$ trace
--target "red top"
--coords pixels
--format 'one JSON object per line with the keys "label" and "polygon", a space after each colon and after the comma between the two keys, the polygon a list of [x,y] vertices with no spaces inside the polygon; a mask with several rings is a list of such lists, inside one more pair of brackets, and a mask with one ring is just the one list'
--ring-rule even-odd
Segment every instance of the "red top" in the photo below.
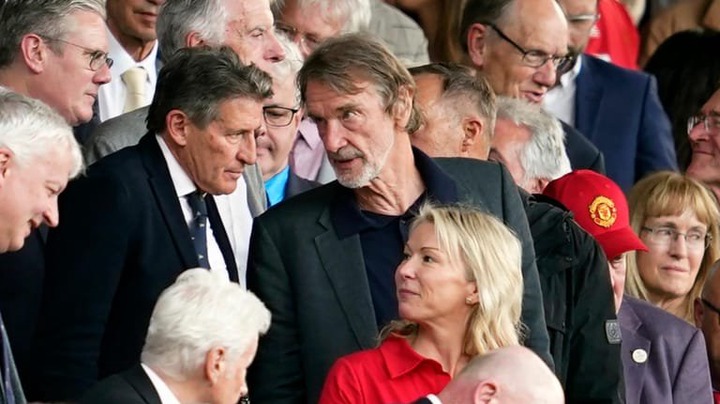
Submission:
{"label": "red top", "polygon": [[585,52],[589,54],[594,55],[619,66],[631,69],[637,69],[637,61],[640,44],[640,38],[636,28],[624,5],[617,0],[600,0],[598,6],[600,18],[593,30]]}
{"label": "red top", "polygon": [[369,403],[373,404],[411,402],[426,395],[439,393],[451,380],[451,376],[443,370],[440,363],[422,356],[412,349],[405,338],[390,336],[378,348],[355,353],[339,358],[329,372],[319,402],[320,404],[353,403]]}
{"label": "red top", "polygon": [[720,404],[720,392],[713,390],[713,392],[714,404]]}

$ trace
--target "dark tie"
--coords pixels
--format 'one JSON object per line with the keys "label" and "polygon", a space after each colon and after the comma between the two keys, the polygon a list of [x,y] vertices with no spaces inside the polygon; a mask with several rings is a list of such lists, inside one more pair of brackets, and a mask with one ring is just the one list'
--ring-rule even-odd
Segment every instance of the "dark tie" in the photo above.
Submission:
{"label": "dark tie", "polygon": [[199,266],[205,268],[210,268],[207,253],[207,228],[206,230],[208,216],[207,207],[204,199],[200,192],[196,191],[187,195],[187,199],[192,211],[192,217],[189,226],[190,235],[193,242],[198,259]]}
{"label": "dark tie", "polygon": [[0,352],[0,359],[2,367],[0,370],[0,381],[2,382],[5,395],[4,398],[6,404],[14,404],[15,400],[13,387],[11,377],[10,360],[11,356],[9,342],[6,337],[6,333],[3,321],[0,314],[0,337],[2,348]]}

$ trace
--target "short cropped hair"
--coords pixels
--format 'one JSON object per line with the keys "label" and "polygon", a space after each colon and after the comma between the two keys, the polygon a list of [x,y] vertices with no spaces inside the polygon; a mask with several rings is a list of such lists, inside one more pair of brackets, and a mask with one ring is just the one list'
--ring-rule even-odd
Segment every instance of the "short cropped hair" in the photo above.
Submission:
{"label": "short cropped hair", "polygon": [[530,132],[530,138],[520,154],[520,163],[525,171],[524,182],[543,178],[553,180],[559,178],[572,170],[564,142],[564,131],[559,121],[541,108],[524,100],[505,97],[498,97],[497,108],[497,118],[511,120],[514,124],[527,128]]}
{"label": "short cropped hair", "polygon": [[[382,98],[386,112],[392,116],[401,89],[406,88],[414,92],[416,88],[412,77],[404,66],[385,45],[370,35],[362,33],[344,35],[330,39],[321,44],[308,58],[299,73],[297,81],[301,92],[302,101],[306,102],[305,94],[309,82],[318,82],[330,87],[333,91],[343,94],[356,94],[363,90],[357,84],[361,81],[367,81],[374,85],[376,90]],[[421,116],[413,98],[410,117],[406,126],[406,131],[411,134],[417,130],[421,123]]]}
{"label": "short cropped hair", "polygon": [[170,111],[177,109],[182,111],[189,116],[194,125],[202,129],[218,117],[220,103],[231,99],[246,98],[261,101],[272,96],[272,83],[269,75],[253,65],[244,66],[236,54],[229,47],[212,48],[202,47],[180,49],[163,67],[159,74],[155,94],[149,109],[147,121],[147,130],[157,133],[163,132],[166,128],[165,118]]}
{"label": "short cropped hair", "polygon": [[[463,348],[464,354],[471,356],[481,355],[497,348],[519,344],[523,333],[523,327],[520,321],[523,289],[521,243],[511,230],[496,218],[473,207],[459,205],[437,206],[424,204],[410,226],[411,232],[423,223],[429,223],[434,225],[439,247],[452,262],[460,262],[465,268],[465,274],[467,279],[476,283],[479,301],[474,307],[466,329]],[[405,336],[415,334],[418,325],[408,321],[395,321],[388,326],[381,332],[381,339],[392,333]]]}
{"label": "short cropped hair", "polygon": [[141,357],[142,362],[155,369],[159,369],[173,379],[183,381],[197,377],[204,363],[208,351],[217,347],[226,348],[230,360],[240,357],[259,334],[264,334],[270,326],[271,314],[262,302],[252,293],[243,289],[241,285],[229,281],[226,277],[202,268],[195,268],[183,272],[174,283],[161,294],[152,313]]}
{"label": "short cropped hair", "polygon": [[449,63],[441,62],[410,68],[410,73],[414,76],[425,74],[438,75],[442,81],[442,101],[451,110],[458,109],[460,105],[471,105],[475,112],[485,119],[484,137],[487,145],[491,143],[494,131],[496,112],[496,96],[486,79],[481,75],[476,74],[475,70],[467,66],[455,63]]}
{"label": "short cropped hair", "polygon": [[[106,13],[104,0],[5,0],[0,3],[0,69],[8,66],[13,63],[19,51],[22,38],[29,33],[34,33],[45,38],[62,39],[66,36],[71,27],[69,17],[74,13],[83,11],[95,13],[105,19]],[[49,45],[53,51],[60,54],[61,49],[55,42],[50,42]]]}
{"label": "short cropped hair", "polygon": [[463,12],[460,28],[460,43],[464,52],[468,52],[467,34],[472,25],[477,23],[486,24],[498,24],[506,15],[506,13],[515,0],[468,0]]}
{"label": "short cropped hair", "polygon": [[74,137],[72,129],[62,117],[51,108],[40,101],[9,91],[0,90],[0,147],[6,148],[12,151],[18,165],[22,167],[32,167],[36,159],[47,156],[54,151],[60,151],[68,153],[72,162],[70,178],[77,176],[83,170],[83,162],[80,147]]}
{"label": "short cropped hair", "polygon": [[[295,0],[297,7],[301,10],[306,11],[310,9],[317,9],[323,17],[332,21],[336,21],[342,24],[340,33],[354,33],[367,30],[372,14],[370,0]],[[272,8],[277,20],[281,14],[284,5],[287,0],[277,0]]]}
{"label": "short cropped hair", "polygon": [[165,61],[180,49],[186,47],[186,37],[192,32],[198,32],[208,46],[219,46],[224,43],[227,14],[224,4],[226,0],[167,0],[161,7],[158,17],[156,27],[160,53]]}

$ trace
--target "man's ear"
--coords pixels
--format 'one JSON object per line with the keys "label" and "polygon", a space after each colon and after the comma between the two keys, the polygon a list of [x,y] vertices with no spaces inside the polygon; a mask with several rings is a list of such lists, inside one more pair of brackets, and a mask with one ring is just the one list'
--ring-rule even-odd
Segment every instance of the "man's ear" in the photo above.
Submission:
{"label": "man's ear", "polygon": [[191,123],[190,118],[182,111],[177,109],[173,109],[166,116],[166,127],[167,137],[179,146],[186,146],[188,133]]}
{"label": "man's ear", "polygon": [[31,33],[21,37],[20,48],[20,56],[29,70],[36,74],[42,73],[44,70],[47,63],[48,53],[51,51],[43,39],[36,34]]}
{"label": "man's ear", "polygon": [[[484,123],[478,118],[473,116],[471,117],[464,118],[462,123],[463,135],[461,150],[464,155],[469,154],[472,150],[474,145],[478,142],[482,142],[483,136]],[[484,146],[489,150],[489,144]]]}
{"label": "man's ear", "polygon": [[467,33],[468,55],[474,66],[481,68],[484,66],[486,43],[486,39],[488,28],[486,25],[479,23],[475,23],[470,26]]}
{"label": "man's ear", "polygon": [[473,395],[473,403],[489,403],[494,402],[498,393],[498,385],[494,380],[490,379],[482,381],[478,384],[474,390]]}
{"label": "man's ear", "polygon": [[199,32],[195,31],[192,31],[186,35],[185,40],[185,46],[190,48],[192,47],[196,47],[204,45],[206,41],[201,36]]}
{"label": "man's ear", "polygon": [[392,106],[396,124],[402,128],[406,127],[412,113],[413,107],[414,91],[415,90],[408,86],[401,86],[398,90],[398,96],[393,108]]}
{"label": "man's ear", "polygon": [[226,357],[227,356],[224,348],[220,347],[216,347],[207,352],[205,360],[205,364],[204,368],[206,380],[207,380],[213,385],[217,383],[224,374],[227,368]]}
{"label": "man's ear", "polygon": [[2,188],[5,183],[7,177],[9,172],[13,157],[13,153],[9,149],[4,147],[0,147],[0,188]]}

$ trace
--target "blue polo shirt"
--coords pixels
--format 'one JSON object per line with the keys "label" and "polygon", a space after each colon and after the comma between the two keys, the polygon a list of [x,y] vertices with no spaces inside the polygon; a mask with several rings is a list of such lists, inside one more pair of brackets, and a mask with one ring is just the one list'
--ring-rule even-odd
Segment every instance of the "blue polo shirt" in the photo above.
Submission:
{"label": "blue polo shirt", "polygon": [[340,239],[357,235],[359,236],[377,324],[379,329],[398,317],[397,302],[394,279],[394,274],[403,257],[403,249],[408,237],[409,224],[421,205],[426,201],[444,204],[456,203],[459,199],[455,181],[449,176],[429,157],[418,149],[413,148],[415,164],[425,185],[425,191],[404,214],[397,216],[389,216],[361,210],[358,205],[353,190],[348,188],[344,189],[332,203],[330,214],[333,225]]}
{"label": "blue polo shirt", "polygon": [[284,169],[266,181],[265,182],[265,187],[268,199],[268,205],[272,206],[284,200],[286,196],[286,189],[290,171],[290,167],[286,166]]}

